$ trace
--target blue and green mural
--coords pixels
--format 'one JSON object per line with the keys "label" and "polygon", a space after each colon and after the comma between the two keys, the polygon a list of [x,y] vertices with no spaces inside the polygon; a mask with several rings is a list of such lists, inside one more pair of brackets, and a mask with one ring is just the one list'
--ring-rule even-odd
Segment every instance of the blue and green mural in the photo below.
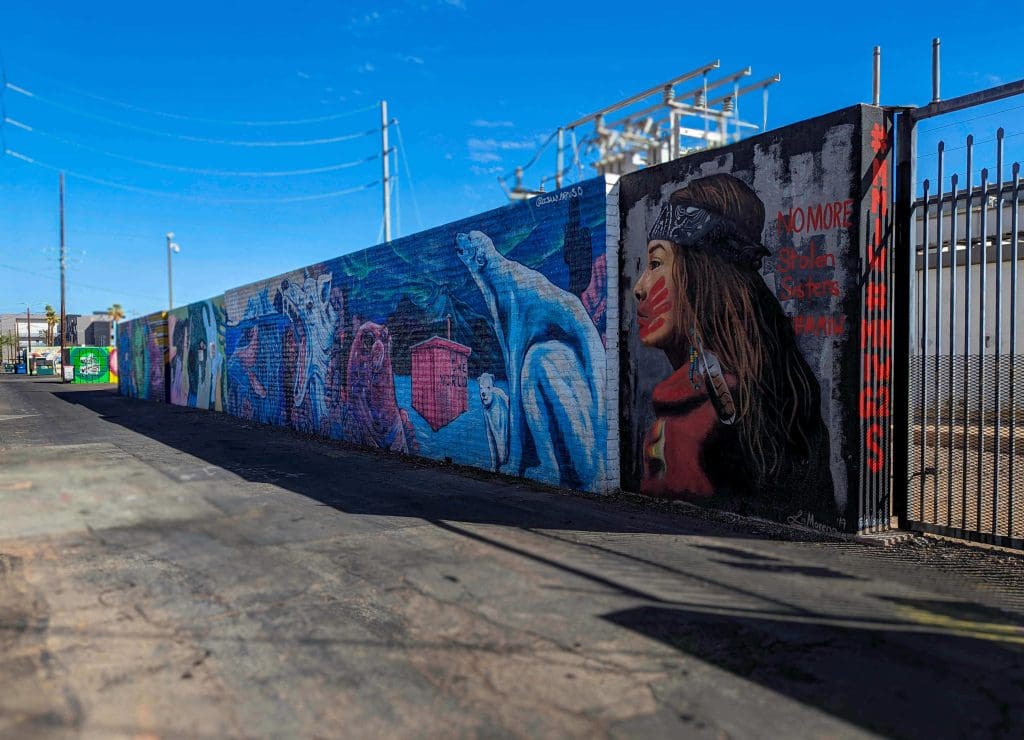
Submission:
{"label": "blue and green mural", "polygon": [[607,270],[605,253],[606,185],[604,178],[225,292],[226,411],[239,417],[283,426],[380,449],[435,458],[587,490],[606,489],[607,415],[605,405]]}
{"label": "blue and green mural", "polygon": [[226,376],[224,372],[224,349],[225,321],[223,295],[208,300],[196,302],[168,312],[168,355],[169,371],[168,400],[172,404],[219,411],[224,410],[224,399],[226,395]]}
{"label": "blue and green mural", "polygon": [[129,397],[162,402],[166,400],[166,390],[167,320],[165,312],[158,312],[119,324],[117,340],[117,350],[119,369],[118,380],[119,392]]}

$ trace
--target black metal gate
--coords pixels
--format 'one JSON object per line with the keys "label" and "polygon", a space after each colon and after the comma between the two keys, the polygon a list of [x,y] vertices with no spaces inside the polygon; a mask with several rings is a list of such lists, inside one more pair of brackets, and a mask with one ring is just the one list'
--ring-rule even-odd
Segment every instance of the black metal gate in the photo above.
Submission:
{"label": "black metal gate", "polygon": [[[907,352],[894,369],[894,499],[901,528],[1024,549],[1024,257],[1020,165],[1006,158],[1007,139],[1024,133],[998,129],[991,135],[936,142],[934,151],[917,152],[917,123],[958,111],[973,109],[1024,93],[1024,80],[900,113],[898,121],[896,191],[896,296],[893,337],[897,355]],[[917,180],[926,168],[930,177]]]}

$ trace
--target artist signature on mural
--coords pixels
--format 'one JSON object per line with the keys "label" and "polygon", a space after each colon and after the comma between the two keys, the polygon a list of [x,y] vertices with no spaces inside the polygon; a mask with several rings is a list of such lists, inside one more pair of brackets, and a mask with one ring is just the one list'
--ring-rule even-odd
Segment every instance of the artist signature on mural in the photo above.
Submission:
{"label": "artist signature on mural", "polygon": [[832,534],[841,534],[845,527],[845,519],[841,517],[836,520],[837,527],[833,527],[817,521],[813,513],[809,512],[805,512],[801,510],[787,518],[787,523],[791,525],[806,528],[825,533]]}
{"label": "artist signature on mural", "polygon": [[538,207],[550,204],[563,202],[570,199],[583,197],[583,189],[580,185],[565,190],[548,195],[538,197],[533,201]]}

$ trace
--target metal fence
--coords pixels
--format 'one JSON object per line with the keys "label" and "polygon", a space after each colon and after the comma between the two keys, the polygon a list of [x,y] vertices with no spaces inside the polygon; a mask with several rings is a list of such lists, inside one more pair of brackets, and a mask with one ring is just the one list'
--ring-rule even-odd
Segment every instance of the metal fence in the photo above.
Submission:
{"label": "metal fence", "polygon": [[921,194],[909,210],[912,265],[909,284],[909,349],[907,386],[907,479],[903,517],[912,529],[1016,548],[1024,548],[1024,483],[1016,480],[1024,471],[1024,394],[1019,387],[1024,377],[1024,300],[1020,164],[1006,165],[1004,154],[1005,133],[999,128],[994,141],[994,170],[980,169],[980,178],[974,179],[975,141],[967,136],[965,176],[951,175],[947,191],[943,171],[946,155],[944,142],[937,144],[937,181],[924,180]]}

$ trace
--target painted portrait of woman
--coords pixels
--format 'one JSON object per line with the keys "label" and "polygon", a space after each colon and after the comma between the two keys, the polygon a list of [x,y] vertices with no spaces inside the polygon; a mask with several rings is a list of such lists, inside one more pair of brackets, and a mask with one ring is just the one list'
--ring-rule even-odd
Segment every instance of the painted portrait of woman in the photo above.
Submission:
{"label": "painted portrait of woman", "polygon": [[720,174],[695,179],[671,195],[648,234],[646,267],[634,286],[640,342],[664,352],[674,372],[652,388],[653,421],[643,440],[642,492],[655,496],[699,500],[714,496],[737,499],[745,511],[777,516],[809,511],[820,521],[832,523],[837,515],[828,461],[829,435],[821,417],[821,388],[796,344],[791,322],[758,271],[769,252],[760,240],[765,220],[765,206],[751,188],[733,175]]}

